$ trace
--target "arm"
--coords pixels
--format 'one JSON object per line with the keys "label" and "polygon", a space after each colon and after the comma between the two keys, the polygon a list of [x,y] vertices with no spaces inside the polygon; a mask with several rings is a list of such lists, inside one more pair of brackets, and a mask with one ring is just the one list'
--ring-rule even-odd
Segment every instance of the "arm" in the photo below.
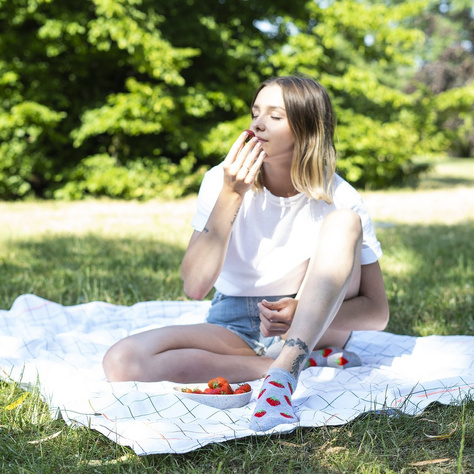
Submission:
{"label": "arm", "polygon": [[248,134],[244,133],[235,142],[224,161],[224,180],[222,190],[202,232],[195,231],[192,236],[182,262],[181,269],[185,292],[191,297],[199,300],[204,298],[212,288],[220,273],[225,259],[233,225],[240,208],[245,193],[250,189],[261,166],[265,155],[256,139],[244,144]]}
{"label": "arm", "polygon": [[361,266],[361,274],[360,287],[358,296],[345,300],[342,304],[330,327],[337,330],[384,330],[389,320],[389,307],[384,285],[383,278],[379,263],[377,262]]}
{"label": "arm", "polygon": [[228,192],[223,189],[209,218],[205,228],[202,232],[195,231],[192,235],[181,265],[181,273],[184,285],[184,290],[190,298],[201,300],[209,293],[218,277],[222,268],[231,234],[233,222],[239,210],[242,198],[238,193]]}
{"label": "arm", "polygon": [[[371,264],[361,266],[361,274],[359,292],[357,296],[344,300],[337,314],[329,327],[332,329],[348,331],[357,330],[384,330],[389,320],[389,309],[381,270],[378,261]],[[273,303],[263,301],[259,305],[262,323],[260,328],[264,337],[282,335],[288,331],[295,313],[298,303],[298,299],[284,298]]]}

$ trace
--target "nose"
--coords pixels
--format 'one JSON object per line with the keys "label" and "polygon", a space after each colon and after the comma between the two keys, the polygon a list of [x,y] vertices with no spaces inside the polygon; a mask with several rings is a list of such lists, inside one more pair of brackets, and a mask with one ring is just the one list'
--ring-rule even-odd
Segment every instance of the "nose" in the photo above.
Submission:
{"label": "nose", "polygon": [[255,129],[257,131],[262,131],[265,129],[265,125],[263,120],[261,117],[261,115],[259,115],[252,120],[252,126],[251,128]]}

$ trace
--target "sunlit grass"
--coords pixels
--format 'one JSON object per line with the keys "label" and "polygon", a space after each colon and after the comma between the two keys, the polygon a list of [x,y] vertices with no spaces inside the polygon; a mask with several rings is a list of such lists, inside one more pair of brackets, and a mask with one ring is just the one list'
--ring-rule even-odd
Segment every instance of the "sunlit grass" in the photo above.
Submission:
{"label": "sunlit grass", "polygon": [[[51,416],[36,387],[27,387],[28,395],[18,385],[8,380],[0,383],[0,472],[93,473],[97,472],[164,473],[268,473],[393,473],[397,472],[466,473],[474,471],[474,401],[468,401],[459,406],[432,405],[421,415],[392,417],[367,414],[343,426],[299,429],[288,435],[253,437],[209,445],[190,453],[178,455],[166,454],[141,457],[92,430],[71,428]],[[194,198],[176,202],[123,203],[104,200],[74,203],[50,202],[0,203],[0,307],[8,310],[16,297],[25,293],[32,293],[62,304],[76,304],[96,300],[128,305],[141,301],[157,299],[185,299],[178,268],[192,230],[189,223],[195,208]],[[434,334],[474,334],[473,280],[474,226],[473,206],[459,205],[459,196],[474,196],[467,177],[463,182],[435,188],[425,182],[418,191],[399,190],[364,194],[374,221],[391,224],[376,227],[384,252],[381,262],[391,309],[388,331],[419,336]],[[438,202],[454,212],[444,221],[433,207]],[[462,162],[462,174],[469,175],[465,167],[474,161]],[[442,174],[429,178],[441,184]]]}

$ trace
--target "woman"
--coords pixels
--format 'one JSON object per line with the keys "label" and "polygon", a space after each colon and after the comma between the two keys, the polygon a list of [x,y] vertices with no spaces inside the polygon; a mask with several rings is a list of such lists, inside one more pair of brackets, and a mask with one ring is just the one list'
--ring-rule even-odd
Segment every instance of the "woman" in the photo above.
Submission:
{"label": "woman", "polygon": [[[246,143],[250,133],[244,131],[233,145],[224,161],[205,175],[198,198],[198,209],[192,223],[194,228],[181,268],[185,291],[191,298],[202,299],[215,287],[216,291],[206,323],[184,326],[172,326],[149,331],[126,338],[111,348],[104,358],[104,368],[109,381],[130,380],[152,381],[165,380],[185,383],[202,382],[219,375],[233,382],[258,379],[266,374],[250,427],[256,430],[267,430],[279,424],[297,421],[291,403],[291,396],[301,372],[309,360],[320,365],[326,352],[311,352],[326,347],[345,347],[353,330],[383,330],[388,322],[388,305],[378,259],[382,253],[369,217],[357,192],[335,173],[336,154],[333,140],[335,119],[330,100],[324,88],[312,79],[296,76],[277,78],[264,82],[257,91],[251,105],[252,119],[250,129],[256,135]],[[339,353],[349,365],[358,363],[357,356],[341,349]],[[281,338],[283,344],[268,345]]]}

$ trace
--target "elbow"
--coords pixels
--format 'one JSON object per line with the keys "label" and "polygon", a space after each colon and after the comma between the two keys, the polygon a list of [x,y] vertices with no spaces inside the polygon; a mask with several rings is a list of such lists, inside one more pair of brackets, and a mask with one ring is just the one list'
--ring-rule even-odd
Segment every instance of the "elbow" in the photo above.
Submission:
{"label": "elbow", "polygon": [[204,291],[197,287],[192,286],[184,284],[184,291],[188,297],[193,298],[191,299],[200,301],[204,299],[207,295],[209,291]]}
{"label": "elbow", "polygon": [[213,286],[215,280],[209,279],[206,278],[203,273],[198,274],[194,271],[190,271],[183,263],[181,267],[181,275],[183,282],[183,289],[186,295],[191,298],[195,300],[203,300],[208,294],[211,290]]}
{"label": "elbow", "polygon": [[210,290],[199,282],[194,279],[186,278],[185,279],[183,275],[183,289],[186,295],[191,298],[195,300],[201,301],[206,297]]}
{"label": "elbow", "polygon": [[379,309],[377,316],[377,330],[381,331],[385,330],[388,324],[390,317],[390,312],[389,308],[388,301],[385,301],[384,303]]}

